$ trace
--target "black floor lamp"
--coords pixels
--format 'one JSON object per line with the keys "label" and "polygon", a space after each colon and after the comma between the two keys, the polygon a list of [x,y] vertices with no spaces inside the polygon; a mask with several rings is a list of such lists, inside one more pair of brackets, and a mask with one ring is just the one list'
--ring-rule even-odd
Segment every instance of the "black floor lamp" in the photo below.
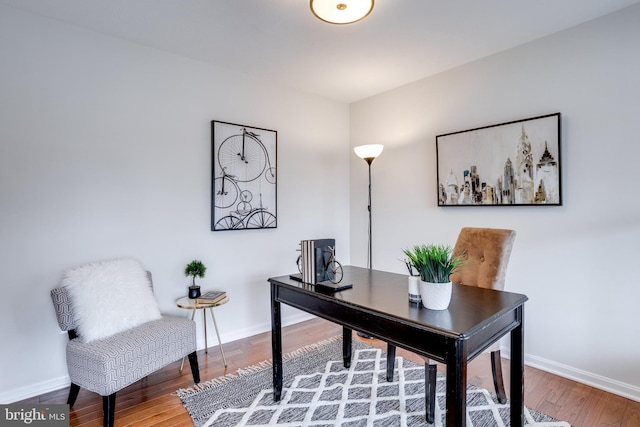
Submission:
{"label": "black floor lamp", "polygon": [[[379,144],[372,144],[368,145],[363,145],[355,147],[354,150],[355,154],[366,161],[368,165],[368,213],[369,217],[368,228],[368,254],[367,265],[369,269],[372,269],[372,214],[371,191],[371,165],[374,159],[378,157],[383,150],[383,145]],[[371,338],[373,337],[358,331],[358,335],[364,338]]]}
{"label": "black floor lamp", "polygon": [[354,150],[357,156],[365,160],[368,165],[368,213],[369,217],[368,230],[368,268],[372,269],[372,214],[371,191],[371,165],[374,159],[378,157],[383,150],[383,145],[379,144],[373,144],[369,145],[363,145],[355,147]]}

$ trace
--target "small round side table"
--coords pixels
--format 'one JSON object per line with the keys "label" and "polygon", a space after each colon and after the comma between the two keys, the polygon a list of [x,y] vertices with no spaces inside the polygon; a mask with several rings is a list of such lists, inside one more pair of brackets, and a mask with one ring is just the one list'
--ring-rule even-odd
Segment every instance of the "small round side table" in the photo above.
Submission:
{"label": "small round side table", "polygon": [[[226,304],[229,300],[228,296],[221,300],[213,304],[207,303],[197,303],[196,299],[191,299],[185,296],[177,300],[176,303],[179,308],[188,309],[192,309],[191,320],[193,320],[195,316],[196,310],[202,310],[203,316],[205,347],[205,353],[208,353],[207,331],[206,312],[209,309],[216,333],[224,364],[227,368],[227,363],[220,337],[214,313],[212,308]],[[184,357],[179,371],[182,372],[184,365]]]}

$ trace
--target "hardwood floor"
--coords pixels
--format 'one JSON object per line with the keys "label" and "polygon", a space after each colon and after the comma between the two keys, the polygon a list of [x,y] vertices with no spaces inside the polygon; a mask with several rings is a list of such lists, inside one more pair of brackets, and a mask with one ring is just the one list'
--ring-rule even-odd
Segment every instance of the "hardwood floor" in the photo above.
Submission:
{"label": "hardwood floor", "polygon": [[[603,426],[640,427],[640,403],[611,394],[534,368],[525,367],[525,404],[531,408],[568,422],[577,427]],[[180,362],[176,362],[117,393],[116,406],[116,426],[159,426],[176,427],[193,425],[189,416],[175,393],[177,389],[193,386],[193,379],[187,362],[183,374],[179,373]],[[271,337],[269,332],[225,344],[224,349],[229,366],[225,370],[218,346],[211,347],[207,355],[203,350],[198,352],[200,372],[203,381],[221,376],[227,373],[234,373],[237,369],[256,364],[271,357]],[[283,328],[283,352],[289,352],[301,347],[342,333],[342,327],[320,319],[316,319]],[[97,427],[102,425],[102,399],[97,394],[81,390],[75,405],[70,414],[70,426],[75,427]],[[493,391],[489,355],[482,355],[468,365],[468,382]],[[68,388],[21,401],[25,403],[66,403]],[[411,353],[398,348],[397,355],[422,364],[422,359]],[[380,341],[363,339],[354,334],[354,338],[384,349],[387,345]],[[508,373],[509,361],[503,360],[503,370]],[[509,389],[508,375],[505,375],[507,394]]]}

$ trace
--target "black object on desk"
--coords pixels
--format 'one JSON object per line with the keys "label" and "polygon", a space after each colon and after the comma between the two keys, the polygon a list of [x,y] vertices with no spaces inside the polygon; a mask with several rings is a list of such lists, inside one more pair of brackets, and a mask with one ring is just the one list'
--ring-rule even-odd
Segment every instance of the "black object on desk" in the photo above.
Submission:
{"label": "black object on desk", "polygon": [[[354,284],[342,283],[337,284],[327,280],[327,281],[320,282],[315,284],[308,284],[315,287],[319,292],[337,292],[348,289],[352,288]],[[291,279],[302,283],[302,274],[293,274],[288,277]]]}

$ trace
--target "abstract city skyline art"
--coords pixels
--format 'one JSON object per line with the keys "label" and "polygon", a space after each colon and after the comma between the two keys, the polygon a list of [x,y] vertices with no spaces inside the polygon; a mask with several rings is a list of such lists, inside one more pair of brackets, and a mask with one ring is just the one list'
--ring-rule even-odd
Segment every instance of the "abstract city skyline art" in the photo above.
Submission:
{"label": "abstract city skyline art", "polygon": [[212,121],[212,206],[211,231],[277,228],[276,190],[277,176],[276,165],[277,131],[218,121]]}
{"label": "abstract city skyline art", "polygon": [[562,205],[562,195],[560,165],[560,128],[561,112],[547,115],[436,136],[438,206],[485,206]]}

